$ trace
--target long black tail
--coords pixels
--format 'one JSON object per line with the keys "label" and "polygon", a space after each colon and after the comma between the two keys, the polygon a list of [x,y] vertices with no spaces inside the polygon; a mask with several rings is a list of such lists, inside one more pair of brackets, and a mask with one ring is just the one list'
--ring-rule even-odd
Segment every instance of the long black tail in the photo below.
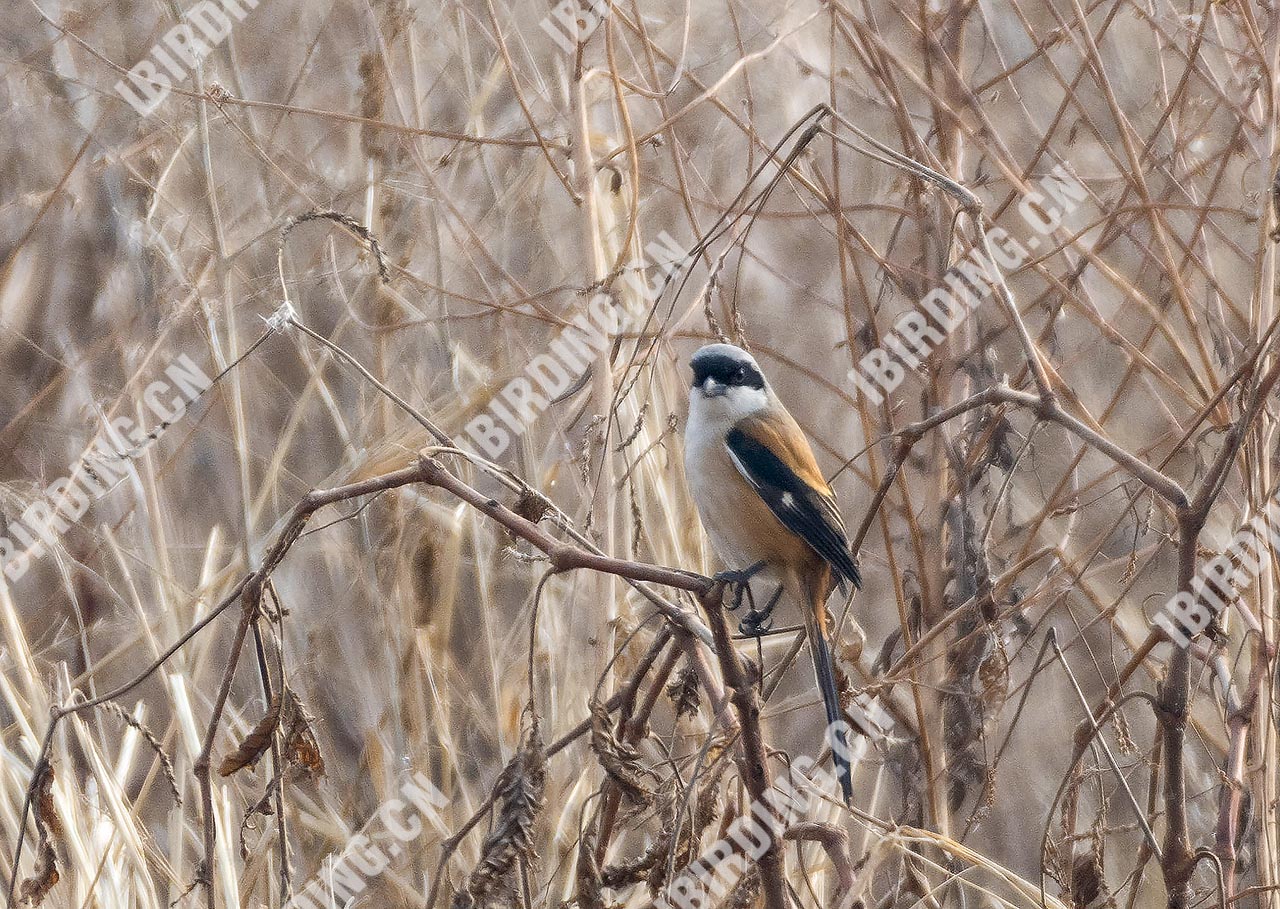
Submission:
{"label": "long black tail", "polygon": [[[828,727],[828,741],[832,748],[833,760],[846,803],[850,802],[852,795],[851,768],[848,758],[849,750],[846,734],[848,725],[843,716],[839,701],[837,685],[830,647],[815,610],[806,609],[806,622],[817,682],[823,698]],[[815,609],[825,608],[819,602]]]}

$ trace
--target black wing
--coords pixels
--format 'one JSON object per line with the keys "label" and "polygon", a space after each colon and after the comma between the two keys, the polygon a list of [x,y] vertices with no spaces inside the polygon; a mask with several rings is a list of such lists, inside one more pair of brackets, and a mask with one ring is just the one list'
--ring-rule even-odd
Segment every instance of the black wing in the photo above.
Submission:
{"label": "black wing", "polygon": [[844,525],[832,496],[814,488],[805,482],[765,445],[735,427],[727,434],[726,444],[731,457],[739,471],[785,527],[803,539],[842,577],[860,589],[862,577],[850,551]]}

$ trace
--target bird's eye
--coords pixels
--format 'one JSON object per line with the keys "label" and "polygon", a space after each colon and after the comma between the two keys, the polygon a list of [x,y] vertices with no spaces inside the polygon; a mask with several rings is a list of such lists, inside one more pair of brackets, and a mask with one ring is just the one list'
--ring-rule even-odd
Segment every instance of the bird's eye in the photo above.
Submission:
{"label": "bird's eye", "polygon": [[747,377],[747,371],[745,367],[739,367],[734,374],[733,380],[736,384],[740,384],[744,383]]}

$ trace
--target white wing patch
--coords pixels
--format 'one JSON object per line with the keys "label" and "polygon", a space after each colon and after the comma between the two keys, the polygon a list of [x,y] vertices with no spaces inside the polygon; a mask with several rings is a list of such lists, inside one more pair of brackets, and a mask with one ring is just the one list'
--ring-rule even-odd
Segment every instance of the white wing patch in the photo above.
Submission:
{"label": "white wing patch", "polygon": [[857,566],[848,547],[845,527],[830,491],[812,488],[767,446],[735,428],[725,436],[725,447],[735,467],[748,484],[761,498],[786,529],[802,539],[843,577],[860,588],[861,581]]}
{"label": "white wing patch", "polygon": [[759,485],[752,476],[733,449],[726,442],[725,449],[736,468],[743,477],[753,489],[759,490]]}
{"label": "white wing patch", "polygon": [[[764,488],[760,481],[752,474],[731,446],[726,441],[725,448],[736,468],[747,482],[749,486],[764,498],[768,504],[767,498],[764,493]],[[799,512],[798,503],[793,493],[785,490],[778,500],[781,507],[787,512],[794,513]]]}

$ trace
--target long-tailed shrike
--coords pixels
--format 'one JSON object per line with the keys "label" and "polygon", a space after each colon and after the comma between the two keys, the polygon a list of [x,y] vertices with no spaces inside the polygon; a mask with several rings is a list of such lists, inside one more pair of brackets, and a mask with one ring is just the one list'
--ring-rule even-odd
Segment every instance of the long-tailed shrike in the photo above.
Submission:
{"label": "long-tailed shrike", "polygon": [[694,500],[715,551],[733,575],[748,577],[762,566],[803,611],[818,684],[824,701],[836,769],[847,802],[851,795],[851,772],[829,640],[825,603],[835,584],[847,581],[860,589],[861,579],[832,490],[820,470],[804,434],[764,378],[755,360],[745,351],[729,344],[713,344],[697,350],[691,361],[693,379],[685,444],[686,473]]}

